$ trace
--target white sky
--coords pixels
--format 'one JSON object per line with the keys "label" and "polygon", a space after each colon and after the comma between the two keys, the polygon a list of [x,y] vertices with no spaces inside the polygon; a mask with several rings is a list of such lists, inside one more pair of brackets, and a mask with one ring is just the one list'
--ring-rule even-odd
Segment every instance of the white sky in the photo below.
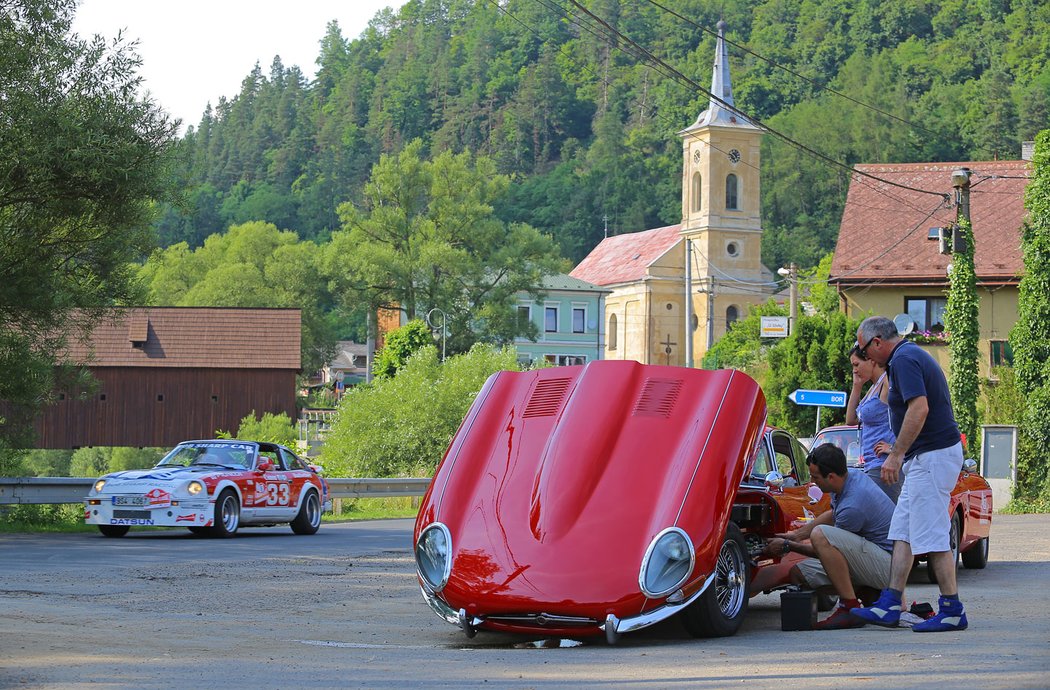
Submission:
{"label": "white sky", "polygon": [[122,29],[127,40],[138,39],[143,64],[140,70],[146,88],[170,114],[182,120],[183,132],[188,125],[196,126],[207,104],[216,105],[221,95],[231,98],[239,92],[241,82],[258,61],[266,76],[274,55],[279,55],[286,68],[296,64],[309,80],[315,75],[319,45],[329,20],[337,20],[344,38],[357,39],[380,8],[401,6],[405,0],[214,0],[180,0],[172,3],[153,0],[81,0],[72,29],[84,38],[97,33],[112,39]]}

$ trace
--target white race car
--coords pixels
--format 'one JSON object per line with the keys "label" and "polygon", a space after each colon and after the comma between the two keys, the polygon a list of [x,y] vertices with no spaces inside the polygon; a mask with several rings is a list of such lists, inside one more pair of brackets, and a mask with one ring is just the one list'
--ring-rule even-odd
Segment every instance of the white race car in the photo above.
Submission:
{"label": "white race car", "polygon": [[123,537],[132,526],[185,526],[193,532],[223,537],[233,536],[240,526],[268,526],[287,522],[296,534],[314,534],[320,526],[322,512],[332,508],[327,483],[319,473],[319,468],[309,464],[287,448],[278,444],[235,440],[200,440],[180,443],[152,469],[111,473],[98,479],[84,501],[86,523],[98,525],[102,534],[108,537]]}

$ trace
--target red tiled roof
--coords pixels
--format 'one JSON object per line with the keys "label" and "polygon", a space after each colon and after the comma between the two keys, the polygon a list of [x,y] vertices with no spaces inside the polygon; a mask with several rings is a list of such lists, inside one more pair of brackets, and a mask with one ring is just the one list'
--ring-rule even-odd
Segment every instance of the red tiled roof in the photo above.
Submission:
{"label": "red tiled roof", "polygon": [[679,224],[644,231],[618,235],[606,238],[594,248],[588,256],[570,272],[569,276],[601,286],[637,281],[645,277],[648,266],[672,247],[679,241],[681,225]]}
{"label": "red tiled roof", "polygon": [[151,307],[128,309],[122,317],[103,321],[96,326],[87,342],[71,341],[63,355],[76,362],[96,367],[175,367],[265,369],[300,369],[301,319],[300,309]]}
{"label": "red tiled roof", "polygon": [[[831,270],[831,281],[843,284],[900,284],[946,280],[946,269],[951,256],[938,253],[938,243],[927,239],[930,227],[947,227],[955,220],[956,210],[932,195],[910,191],[854,174],[849,189]],[[857,165],[856,169],[902,185],[952,195],[951,173],[964,166],[971,170],[971,217],[976,243],[975,270],[980,282],[1014,282],[1023,270],[1021,247],[1021,230],[1025,214],[1023,195],[1030,169],[1028,161],[994,161],[990,162]]]}

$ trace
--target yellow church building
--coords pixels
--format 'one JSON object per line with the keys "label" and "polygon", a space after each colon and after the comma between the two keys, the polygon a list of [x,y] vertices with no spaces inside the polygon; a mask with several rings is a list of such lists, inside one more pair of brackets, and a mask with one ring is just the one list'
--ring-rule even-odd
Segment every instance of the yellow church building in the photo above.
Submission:
{"label": "yellow church building", "polygon": [[632,359],[644,363],[697,367],[706,351],[723,335],[734,321],[747,315],[748,307],[764,302],[778,289],[772,272],[761,263],[760,174],[761,129],[735,110],[724,34],[725,22],[719,22],[709,105],[689,127],[679,133],[683,142],[682,189],[682,219],[681,224],[606,237],[569,275],[610,290],[605,302],[606,337],[604,359]]}

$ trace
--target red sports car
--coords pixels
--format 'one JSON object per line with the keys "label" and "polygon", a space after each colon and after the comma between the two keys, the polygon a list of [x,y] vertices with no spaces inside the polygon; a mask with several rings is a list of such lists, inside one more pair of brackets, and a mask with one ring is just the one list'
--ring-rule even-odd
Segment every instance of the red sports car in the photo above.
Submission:
{"label": "red sports car", "polygon": [[288,522],[295,534],[313,534],[319,529],[322,512],[331,508],[326,481],[319,475],[317,467],[307,463],[286,447],[271,443],[219,439],[182,442],[171,451],[152,469],[112,473],[97,479],[85,500],[85,522],[97,525],[105,537],[122,537],[134,526],[185,526],[192,532],[224,537],[232,536],[240,526],[267,526]]}
{"label": "red sports car", "polygon": [[[965,459],[957,483],[951,494],[949,509],[951,520],[950,542],[957,563],[961,560],[964,567],[971,569],[982,569],[987,565],[992,511],[992,492],[987,480],[978,473],[976,461]],[[832,442],[844,451],[851,466],[861,467],[865,464],[860,452],[860,429],[854,425],[839,425],[822,429],[813,439],[812,447]],[[935,577],[931,568],[927,573],[932,581]]]}
{"label": "red sports car", "polygon": [[627,361],[596,361],[588,364],[523,372],[498,372],[488,380],[452,441],[422,503],[414,530],[416,563],[423,597],[438,615],[472,636],[480,629],[558,636],[604,635],[611,644],[624,634],[678,614],[690,633],[700,636],[729,636],[739,629],[750,595],[788,585],[788,570],[801,556],[755,561],[764,539],[802,524],[828,508],[830,499],[809,481],[805,447],[786,432],[765,427],[766,405],[759,385],[743,373],[648,365]]}

